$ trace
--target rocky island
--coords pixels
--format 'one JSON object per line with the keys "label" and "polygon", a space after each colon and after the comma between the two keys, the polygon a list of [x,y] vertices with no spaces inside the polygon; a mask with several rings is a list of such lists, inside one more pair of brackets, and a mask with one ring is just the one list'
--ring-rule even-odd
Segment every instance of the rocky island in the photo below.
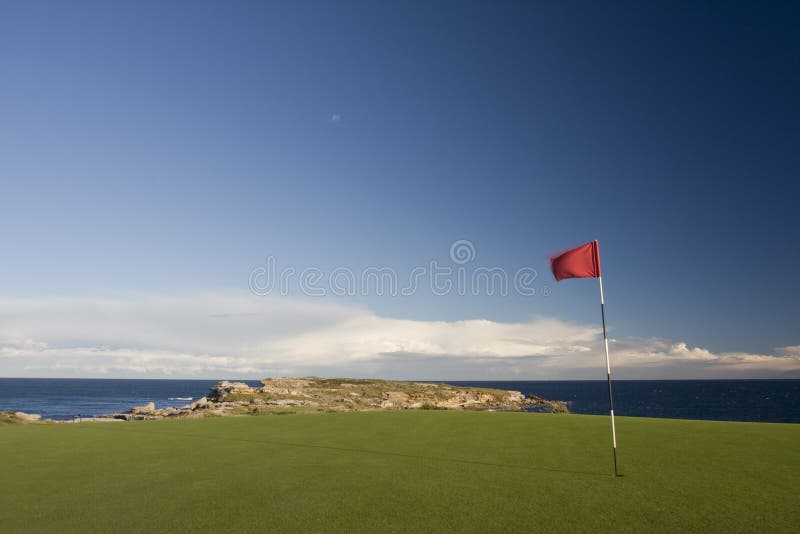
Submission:
{"label": "rocky island", "polygon": [[440,383],[394,381],[370,379],[329,379],[313,377],[298,378],[268,378],[261,381],[261,386],[254,387],[242,382],[221,381],[213,387],[207,396],[183,407],[157,409],[152,402],[121,414],[111,414],[105,417],[128,420],[284,413],[419,409],[519,411],[530,410],[553,412],[567,412],[566,404],[530,395],[525,397],[521,392],[487,388],[463,387]]}
{"label": "rocky island", "polygon": [[[123,421],[174,418],[195,418],[221,416],[381,410],[406,410],[410,409],[433,410],[524,411],[568,412],[565,403],[519,392],[498,389],[458,386],[442,383],[395,381],[371,379],[331,379],[312,377],[297,378],[269,378],[262,380],[260,386],[251,386],[242,382],[222,381],[212,387],[208,395],[182,407],[157,408],[153,402],[126,411],[82,420],[103,421]],[[38,415],[18,413],[8,415],[8,422],[40,422]]]}

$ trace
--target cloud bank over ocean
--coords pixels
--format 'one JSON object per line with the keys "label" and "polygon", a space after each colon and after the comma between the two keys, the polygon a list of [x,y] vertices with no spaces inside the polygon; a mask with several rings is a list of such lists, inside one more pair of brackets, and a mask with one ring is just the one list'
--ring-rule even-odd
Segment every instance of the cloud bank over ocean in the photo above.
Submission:
{"label": "cloud bank over ocean", "polygon": [[[424,321],[381,317],[364,308],[291,297],[257,297],[241,294],[209,294],[181,296],[137,296],[126,298],[0,298],[0,376],[85,377],[259,378],[264,376],[316,374],[346,376],[421,379],[603,379],[604,363],[601,326],[576,324],[552,318],[534,318],[527,322],[505,323],[479,319],[455,321]],[[623,338],[611,341],[612,369],[616,378],[800,378],[800,346],[777,348],[773,354],[717,353],[676,340]]]}

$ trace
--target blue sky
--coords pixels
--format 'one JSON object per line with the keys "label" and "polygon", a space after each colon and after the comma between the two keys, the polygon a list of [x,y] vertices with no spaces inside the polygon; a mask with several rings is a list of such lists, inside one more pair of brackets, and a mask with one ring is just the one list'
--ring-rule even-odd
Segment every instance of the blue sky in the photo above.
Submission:
{"label": "blue sky", "polygon": [[[406,338],[401,323],[381,324],[391,349],[368,356],[329,355],[302,368],[272,356],[269,365],[197,366],[190,374],[255,374],[272,370],[395,374],[412,378],[476,377],[495,345],[416,350],[431,325],[491,325],[490,339],[508,325],[530,325],[520,336],[549,337],[541,327],[552,320],[581,329],[576,335],[594,355],[599,320],[595,280],[551,281],[546,257],[557,250],[599,238],[612,336],[657,358],[630,365],[629,377],[715,376],[717,368],[663,367],[655,362],[677,345],[713,354],[776,358],[766,367],[719,368],[719,376],[799,376],[800,293],[797,188],[800,127],[799,9],[790,3],[763,6],[722,2],[662,3],[359,3],[46,2],[5,4],[0,19],[0,179],[3,184],[1,290],[7,321],[0,338],[15,359],[0,357],[0,375],[170,374],[171,359],[159,366],[99,365],[52,364],[64,355],[18,351],[98,349],[191,353],[197,358],[242,356],[220,342],[215,352],[136,340],[97,339],[97,319],[125,306],[137,313],[117,316],[120,333],[155,314],[180,331],[187,310],[205,304],[207,314],[267,313],[288,305],[311,339],[322,327],[314,320],[330,316],[411,322],[415,334]],[[415,266],[449,262],[450,245],[461,238],[473,243],[477,255],[466,267],[535,268],[537,296],[435,295],[422,289],[411,296],[307,297],[294,289],[280,299],[249,294],[248,276],[271,255],[281,267],[362,270],[370,265],[390,267],[405,277]],[[497,375],[542,377],[534,357],[496,369]],[[64,336],[70,318],[89,311],[76,336]],[[412,362],[391,369],[374,363],[411,354]],[[62,309],[46,325],[29,309]],[[583,377],[569,366],[545,377]],[[370,333],[355,329],[341,351]],[[159,309],[158,298],[185,300]],[[524,360],[526,351],[498,344]]]}

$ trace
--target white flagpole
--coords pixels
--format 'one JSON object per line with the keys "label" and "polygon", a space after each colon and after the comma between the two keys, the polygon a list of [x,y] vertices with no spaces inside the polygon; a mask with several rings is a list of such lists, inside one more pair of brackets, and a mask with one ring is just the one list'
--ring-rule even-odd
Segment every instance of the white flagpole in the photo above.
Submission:
{"label": "white flagpole", "polygon": [[[602,276],[598,276],[600,290],[601,308],[604,341],[607,372],[607,376],[609,400],[611,421],[614,468],[614,475],[618,477],[616,450],[617,445],[616,438],[615,424],[612,389],[609,351],[604,308],[604,297],[602,280]],[[599,254],[599,242],[597,245]]]}

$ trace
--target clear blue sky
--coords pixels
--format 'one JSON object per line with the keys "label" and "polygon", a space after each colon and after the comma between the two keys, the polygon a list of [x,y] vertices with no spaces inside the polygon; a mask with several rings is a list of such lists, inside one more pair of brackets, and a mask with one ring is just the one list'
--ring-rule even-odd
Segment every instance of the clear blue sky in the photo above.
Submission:
{"label": "clear blue sky", "polygon": [[7,297],[70,296],[246,290],[249,271],[273,254],[283,266],[389,266],[401,270],[447,258],[451,242],[465,238],[476,244],[476,265],[537,268],[553,292],[549,297],[433,296],[359,298],[358,303],[385,317],[431,320],[486,319],[509,323],[540,315],[588,324],[598,321],[595,281],[551,282],[546,260],[550,252],[599,238],[610,319],[616,336],[680,340],[716,351],[768,352],[778,346],[799,345],[800,250],[798,196],[800,137],[800,12],[796,3],[680,2],[416,2],[216,2],[6,2],[0,16],[0,172],[2,183],[0,293]]}

